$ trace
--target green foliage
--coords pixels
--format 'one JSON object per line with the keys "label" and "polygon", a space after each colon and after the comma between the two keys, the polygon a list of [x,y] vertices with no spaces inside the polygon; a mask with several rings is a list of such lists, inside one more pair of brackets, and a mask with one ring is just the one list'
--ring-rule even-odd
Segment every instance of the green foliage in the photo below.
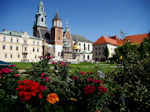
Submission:
{"label": "green foliage", "polygon": [[[119,63],[119,68],[112,72],[107,75],[105,80],[107,84],[110,83],[113,85],[118,84],[120,87],[120,94],[119,94],[111,101],[115,101],[117,105],[118,109],[116,107],[116,110],[119,110],[124,112],[128,111],[135,112],[139,111],[146,112],[150,109],[150,99],[149,101],[150,95],[150,51],[149,47],[150,43],[150,39],[146,40],[144,40],[142,44],[138,46],[136,45],[131,45],[128,43],[121,47],[117,49],[118,51],[118,53],[116,53],[116,62]],[[122,58],[118,58],[121,56],[122,56]],[[114,103],[111,104],[114,105]]]}
{"label": "green foliage", "polygon": [[107,46],[106,45],[105,51],[104,49],[106,59],[108,59],[109,55],[109,50]]}

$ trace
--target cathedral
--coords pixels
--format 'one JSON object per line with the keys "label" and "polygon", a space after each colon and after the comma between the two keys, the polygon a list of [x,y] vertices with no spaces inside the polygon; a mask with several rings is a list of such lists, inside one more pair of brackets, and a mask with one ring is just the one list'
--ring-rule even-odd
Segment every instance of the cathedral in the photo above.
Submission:
{"label": "cathedral", "polygon": [[70,60],[77,59],[81,61],[87,61],[92,60],[92,42],[84,37],[83,36],[71,35],[68,24],[68,22],[66,22],[66,26],[65,31],[63,31],[62,22],[61,18],[60,18],[58,13],[57,12],[52,21],[52,25],[51,29],[48,29],[46,19],[46,14],[44,10],[44,5],[41,1],[38,7],[38,10],[35,17],[36,20],[35,20],[33,28],[33,36],[43,39],[43,56],[51,56],[56,60]]}

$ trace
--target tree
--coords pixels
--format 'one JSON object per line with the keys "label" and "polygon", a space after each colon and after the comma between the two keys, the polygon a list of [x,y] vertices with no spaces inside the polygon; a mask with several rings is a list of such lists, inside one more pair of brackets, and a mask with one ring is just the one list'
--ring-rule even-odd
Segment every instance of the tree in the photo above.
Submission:
{"label": "tree", "polygon": [[107,46],[106,45],[105,51],[104,51],[106,59],[108,59],[109,55],[109,50]]}

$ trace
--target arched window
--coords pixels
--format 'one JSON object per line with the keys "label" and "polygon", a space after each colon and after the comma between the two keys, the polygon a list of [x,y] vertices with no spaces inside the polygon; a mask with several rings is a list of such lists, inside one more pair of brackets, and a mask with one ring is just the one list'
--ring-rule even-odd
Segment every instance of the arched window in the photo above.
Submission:
{"label": "arched window", "polygon": [[44,20],[42,17],[41,19],[42,23]]}

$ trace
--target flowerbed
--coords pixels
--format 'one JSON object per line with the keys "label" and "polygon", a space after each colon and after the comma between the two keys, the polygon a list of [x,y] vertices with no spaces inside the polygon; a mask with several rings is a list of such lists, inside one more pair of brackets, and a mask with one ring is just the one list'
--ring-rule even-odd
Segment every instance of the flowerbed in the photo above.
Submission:
{"label": "flowerbed", "polygon": [[81,71],[77,72],[72,76],[69,75],[71,67],[67,64],[63,62],[59,61],[60,62],[52,62],[53,67],[54,69],[50,72],[48,72],[49,68],[48,64],[51,59],[50,57],[47,57],[42,59],[39,63],[35,64],[33,64],[33,69],[30,73],[30,74],[25,76],[21,74],[18,73],[15,65],[9,66],[9,68],[1,69],[0,72],[0,100],[2,101],[0,105],[0,111],[3,112],[11,111],[14,112],[21,112],[19,111],[26,112],[74,112],[78,111],[83,112],[95,112],[104,111],[104,108],[107,108],[109,103],[110,103],[111,92],[106,88],[107,85],[103,83],[102,79],[98,79],[93,77],[93,73],[89,72],[83,72]]}

